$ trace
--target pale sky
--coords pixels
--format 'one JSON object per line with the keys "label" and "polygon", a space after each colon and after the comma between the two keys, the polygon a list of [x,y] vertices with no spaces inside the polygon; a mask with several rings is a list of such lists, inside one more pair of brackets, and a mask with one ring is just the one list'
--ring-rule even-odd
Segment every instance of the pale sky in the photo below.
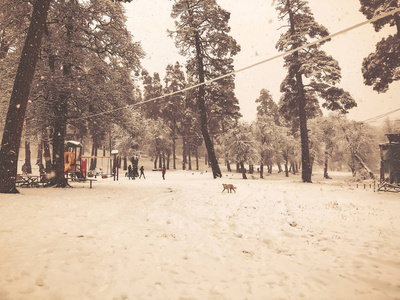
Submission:
{"label": "pale sky", "polygon": [[[400,107],[400,100],[397,95],[400,90],[400,82],[392,84],[386,94],[379,94],[363,84],[361,66],[363,58],[375,50],[375,45],[384,36],[395,31],[391,28],[382,33],[376,33],[371,25],[367,24],[343,35],[335,37],[332,41],[326,44],[323,49],[337,60],[342,70],[342,82],[338,85],[348,91],[356,100],[358,107],[351,110],[348,117],[355,120],[362,121],[385,113]],[[235,57],[234,65],[236,70],[259,62],[280,53],[274,48],[280,34],[286,32],[286,28],[280,28],[275,8],[272,4],[273,0],[216,0],[219,5],[231,13],[231,34],[240,45],[242,50]],[[166,65],[178,61],[184,63],[186,59],[179,55],[172,38],[167,36],[167,29],[174,30],[174,20],[170,17],[173,1],[161,0],[136,0],[125,5],[128,19],[127,25],[133,36],[135,41],[140,41],[147,56],[141,63],[150,73],[157,72],[164,78]],[[283,59],[278,59],[237,74],[235,92],[245,121],[254,120],[256,113],[256,105],[255,101],[263,88],[269,89],[277,103],[280,97],[279,87],[287,71],[283,66]],[[330,33],[334,33],[366,20],[364,16],[359,12],[360,5],[359,0],[309,0],[309,4],[317,22],[327,27]],[[400,117],[399,114],[392,114],[390,118]]]}

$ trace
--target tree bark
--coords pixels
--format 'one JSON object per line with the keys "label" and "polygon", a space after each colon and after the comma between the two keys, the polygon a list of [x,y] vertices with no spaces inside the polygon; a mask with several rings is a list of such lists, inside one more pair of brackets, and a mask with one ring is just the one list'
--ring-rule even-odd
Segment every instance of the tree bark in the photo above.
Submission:
{"label": "tree bark", "polygon": [[324,167],[324,178],[328,179],[332,179],[331,178],[328,174],[328,168],[329,154],[327,149],[325,152]]}
{"label": "tree bark", "polygon": [[16,76],[5,123],[0,153],[0,193],[18,193],[15,185],[18,163],[18,157],[25,114],[27,106],[31,83],[32,83],[46,21],[51,0],[38,0],[34,3],[31,20],[24,46],[22,52]]}
{"label": "tree bark", "polygon": [[231,169],[230,163],[227,159],[226,163],[227,167],[227,171],[229,172],[233,171]]}
{"label": "tree bark", "polygon": [[285,177],[289,177],[288,162],[285,162]]}
{"label": "tree bark", "polygon": [[[300,70],[300,66],[298,60],[298,53],[297,51],[293,53],[296,61],[295,64],[296,64],[294,72],[295,72],[297,93],[297,103],[299,111],[299,115],[300,129],[301,140],[302,156],[301,155],[302,163],[302,181],[305,182],[311,183],[312,170],[310,162],[309,145],[307,123],[306,107],[305,98],[304,87],[302,79],[302,75],[299,70]],[[290,27],[292,36],[296,36],[295,27],[295,21],[293,11],[289,8]],[[294,45],[295,47],[300,45]]]}
{"label": "tree bark", "polygon": [[168,152],[167,155],[167,160],[166,167],[169,171],[170,167],[170,152]]}
{"label": "tree bark", "polygon": [[199,170],[199,159],[198,146],[196,146],[196,170]]}
{"label": "tree bark", "polygon": [[125,155],[123,158],[123,170],[126,171],[127,169],[128,164],[127,163],[127,158]]}
{"label": "tree bark", "polygon": [[[97,142],[93,140],[91,155],[96,157],[98,152],[98,149]],[[95,170],[97,167],[97,158],[93,158],[91,159],[90,170]]]}
{"label": "tree bark", "polygon": [[27,140],[25,140],[25,162],[26,172],[29,174],[33,173],[32,172],[31,157],[30,142]]}
{"label": "tree bark", "polygon": [[38,144],[37,156],[36,165],[41,166],[39,165],[43,165],[43,141],[40,141]]}
{"label": "tree bark", "polygon": [[173,143],[172,144],[173,150],[172,148],[173,152],[172,154],[173,156],[173,168],[175,171],[176,167],[176,139],[174,136],[172,139]]}
{"label": "tree bark", "polygon": [[262,179],[265,177],[263,175],[264,167],[263,163],[261,163],[260,166],[260,178]]}
{"label": "tree bark", "polygon": [[246,172],[246,170],[244,166],[243,162],[241,162],[240,165],[242,176],[243,179],[247,179]]}
{"label": "tree bark", "polygon": [[281,162],[277,162],[278,169],[278,173],[284,172],[282,170]]}
{"label": "tree bark", "polygon": [[[197,94],[197,104],[199,109],[201,130],[206,147],[209,161],[211,164],[213,174],[213,178],[222,177],[222,173],[221,173],[215,153],[213,144],[210,137],[208,130],[207,119],[207,115],[205,103],[205,90],[204,85],[199,85],[199,91]],[[200,40],[197,32],[195,33],[196,55],[198,65],[199,79],[199,83],[201,84],[205,82],[205,74],[200,44]]]}
{"label": "tree bark", "polygon": [[187,155],[186,138],[184,137],[182,137],[182,170],[186,170],[187,159]]}
{"label": "tree bark", "polygon": [[297,101],[299,112],[300,127],[301,141],[302,157],[301,155],[302,163],[302,181],[304,182],[311,183],[312,169],[310,161],[309,147],[308,132],[307,123],[307,119],[305,107],[305,101],[304,88],[302,80],[302,75],[298,71],[296,75],[297,87],[297,93],[298,91]]}
{"label": "tree bark", "polygon": [[154,169],[157,169],[157,163],[158,157],[158,153],[156,153],[154,160]]}
{"label": "tree bark", "polygon": [[62,187],[66,187],[68,185],[64,170],[65,170],[64,158],[65,146],[64,144],[66,132],[67,114],[67,104],[68,92],[64,91],[59,94],[55,102],[54,113],[55,111],[55,117],[53,139],[53,168],[54,176],[51,177],[50,182],[50,186]]}
{"label": "tree bark", "polygon": [[51,169],[52,164],[51,157],[49,142],[45,140],[46,141],[43,141],[44,154],[45,164],[45,169],[46,173],[49,173]]}
{"label": "tree bark", "polygon": [[354,158],[359,162],[361,167],[367,171],[371,179],[375,179],[375,175],[373,173],[367,166],[362,159],[358,154],[354,154]]}
{"label": "tree bark", "polygon": [[188,146],[188,169],[191,170],[192,170],[191,155],[190,143]]}

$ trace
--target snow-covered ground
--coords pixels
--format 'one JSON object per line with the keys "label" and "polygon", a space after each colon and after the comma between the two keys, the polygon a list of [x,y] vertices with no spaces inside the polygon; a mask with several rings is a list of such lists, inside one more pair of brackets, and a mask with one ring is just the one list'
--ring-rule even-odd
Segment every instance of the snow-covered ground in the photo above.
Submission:
{"label": "snow-covered ground", "polygon": [[[47,188],[21,188],[18,195],[0,195],[0,299],[187,299],[400,299],[400,194],[376,192],[371,189],[355,188],[356,184],[345,183],[342,176],[332,173],[334,180],[319,180],[320,174],[314,175],[314,184],[302,184],[298,175],[287,178],[279,175],[270,176],[263,180],[256,179],[242,180],[238,174],[224,174],[224,178],[214,180],[209,173],[174,171],[167,171],[165,182],[161,178],[161,172],[146,172],[147,178],[133,181],[121,176],[119,181],[99,178],[89,190],[89,183],[73,183],[74,188],[65,189]],[[238,188],[236,193],[222,193],[222,183],[232,183]]]}

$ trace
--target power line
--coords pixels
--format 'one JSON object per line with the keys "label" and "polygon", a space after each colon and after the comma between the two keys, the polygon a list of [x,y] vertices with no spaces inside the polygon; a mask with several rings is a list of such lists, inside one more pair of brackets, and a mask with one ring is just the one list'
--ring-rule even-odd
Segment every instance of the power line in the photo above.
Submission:
{"label": "power line", "polygon": [[129,108],[156,101],[166,97],[172,96],[176,94],[184,92],[198,87],[204,85],[214,82],[221,79],[247,70],[258,66],[271,61],[291,54],[300,50],[305,49],[322,42],[330,39],[337,36],[342,35],[350,31],[367,24],[375,22],[379,20],[388,16],[393,15],[400,12],[400,8],[397,8],[385,13],[376,16],[370,19],[357,24],[322,38],[310,43],[279,54],[256,63],[218,77],[209,80],[202,83],[199,83],[174,92],[169,93],[150,99],[137,103],[127,105],[123,107],[113,109],[90,115],[82,117],[76,118],[70,118],[73,120],[80,120],[95,117],[106,114]]}
{"label": "power line", "polygon": [[387,116],[394,113],[398,111],[400,111],[400,108],[398,108],[393,110],[380,115],[367,119],[361,122],[375,122],[377,120]]}

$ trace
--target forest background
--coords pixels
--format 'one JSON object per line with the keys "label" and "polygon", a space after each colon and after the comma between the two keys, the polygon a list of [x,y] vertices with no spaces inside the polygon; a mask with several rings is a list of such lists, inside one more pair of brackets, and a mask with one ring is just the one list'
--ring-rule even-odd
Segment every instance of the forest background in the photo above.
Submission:
{"label": "forest background", "polygon": [[[140,32],[145,26],[128,30],[124,7],[141,4],[135,1],[123,4],[113,1],[55,1],[51,5],[35,76],[30,95],[23,136],[27,158],[25,163],[29,164],[31,141],[37,140],[37,164],[45,163],[49,172],[60,155],[49,147],[57,137],[82,141],[93,156],[100,150],[104,152],[119,149],[121,155],[128,158],[144,155],[152,156],[155,169],[165,163],[168,168],[197,169],[200,157],[205,155],[207,164],[211,153],[203,148],[204,133],[199,112],[199,93],[193,90],[167,97],[161,96],[200,82],[198,63],[192,56],[190,41],[181,37],[188,32],[171,27],[169,33],[177,44],[181,36],[180,51],[186,55],[186,61],[179,62],[174,57],[166,64],[157,63],[159,70],[147,70],[140,64],[149,50],[149,60],[162,55],[157,55],[156,49],[165,49],[162,43],[153,45],[151,50],[144,49],[140,41],[134,42],[131,33]],[[342,113],[323,116],[318,97],[322,95],[316,84],[313,88],[320,94],[311,98],[312,107],[307,107],[308,139],[301,135],[297,111],[291,102],[290,78],[283,79],[284,84],[280,86],[281,97],[277,96],[278,83],[264,79],[260,75],[246,76],[246,81],[254,82],[253,78],[264,80],[264,87],[260,90],[249,84],[248,89],[259,94],[253,98],[257,109],[256,118],[248,122],[242,122],[242,107],[250,107],[251,92],[247,92],[242,105],[236,93],[236,80],[246,72],[208,84],[204,91],[206,101],[207,125],[219,163],[237,164],[237,170],[253,172],[256,165],[262,173],[264,165],[270,174],[274,165],[280,171],[297,173],[303,162],[324,166],[326,178],[329,170],[349,169],[356,175],[367,166],[376,172],[379,165],[378,143],[385,141],[384,133],[398,132],[398,123],[387,118],[379,127],[346,118],[345,113],[357,104],[370,103],[365,99],[355,99],[345,91],[355,84],[350,78],[341,78],[340,69],[333,62],[332,77],[324,88],[330,88],[342,79],[343,87],[335,90],[341,94],[336,98],[325,95],[325,107]],[[1,95],[1,125],[5,122],[7,108],[20,55],[29,23],[32,7],[29,2],[2,0],[2,12]],[[207,22],[216,21],[225,32],[220,41],[226,43],[220,51],[210,48],[208,54],[215,56],[208,61],[213,68],[205,69],[206,80],[232,72],[236,67],[233,57],[252,43],[238,44],[228,26],[230,14],[212,1],[200,1]],[[316,6],[310,1],[311,10],[307,9],[308,1],[281,1],[272,1],[269,10],[285,25],[288,5],[306,7],[300,16],[311,17],[318,34],[307,32],[309,40],[327,35],[327,29],[317,25],[318,21],[324,25],[325,18],[316,14],[315,23],[312,12]],[[278,26],[268,39],[281,53],[297,43],[283,33],[285,29]],[[365,82],[389,96],[383,103],[393,103],[393,92],[399,84],[387,85],[398,78],[385,78],[387,86],[376,87],[381,80],[373,80],[364,74]],[[361,1],[355,8],[363,8],[367,19],[392,8],[384,0],[381,7],[371,7],[367,1]],[[374,24],[377,30],[384,29],[378,39],[396,32],[396,16]],[[178,7],[187,1],[174,1],[175,19],[182,22],[185,11]],[[286,72],[292,70],[289,59],[270,69]],[[326,52],[332,42],[324,44],[322,52],[315,47],[314,59]],[[269,56],[271,52],[254,49],[253,57]],[[353,21],[352,14],[343,14],[340,25]],[[308,78],[316,75],[315,71],[306,71],[301,75]],[[276,26],[272,15],[265,18],[270,26]],[[309,159],[304,160],[304,143],[310,152]],[[176,154],[182,155],[182,167],[176,164]],[[397,40],[388,46],[397,51]],[[361,53],[354,51],[360,62],[364,59]],[[371,53],[376,45],[370,43]],[[368,86],[369,95],[375,92]],[[197,165],[192,167],[192,156]],[[344,68],[352,65],[345,61]],[[212,19],[215,15],[223,19]],[[96,168],[95,159],[91,165]],[[353,14],[360,16],[356,9]],[[351,10],[355,7],[343,6]],[[389,64],[382,67],[394,67]]]}

